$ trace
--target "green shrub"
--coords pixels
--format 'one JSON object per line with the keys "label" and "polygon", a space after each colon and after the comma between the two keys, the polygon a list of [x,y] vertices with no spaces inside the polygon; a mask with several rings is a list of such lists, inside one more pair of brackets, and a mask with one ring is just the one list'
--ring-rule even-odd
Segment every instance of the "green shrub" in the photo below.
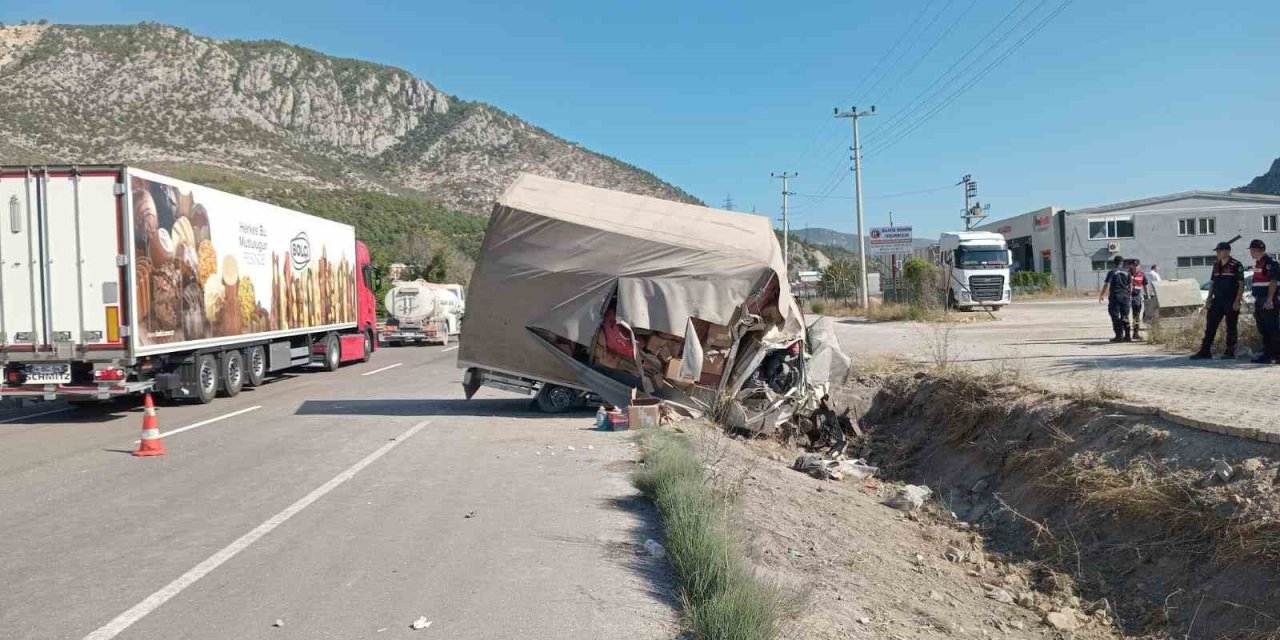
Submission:
{"label": "green shrub", "polygon": [[703,467],[687,437],[659,429],[651,429],[642,438],[645,468],[633,477],[634,484],[657,505],[665,537],[666,552],[676,577],[685,623],[694,637],[709,640],[765,640],[776,636],[780,622],[788,608],[788,601],[778,588],[761,580],[744,559],[738,537],[731,532],[729,498],[704,479]]}
{"label": "green shrub", "polygon": [[1052,288],[1053,286],[1052,274],[1047,272],[1027,271],[1018,271],[1011,275],[1010,283],[1012,287],[1031,290],[1042,290]]}
{"label": "green shrub", "polygon": [[824,313],[826,309],[826,305],[825,301],[818,299],[809,301],[810,312],[820,315]]}

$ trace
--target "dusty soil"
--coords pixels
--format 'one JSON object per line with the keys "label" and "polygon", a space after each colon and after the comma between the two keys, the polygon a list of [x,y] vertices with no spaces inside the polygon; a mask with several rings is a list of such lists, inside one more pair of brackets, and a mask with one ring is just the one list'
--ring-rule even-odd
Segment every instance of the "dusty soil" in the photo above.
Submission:
{"label": "dusty soil", "polygon": [[1268,638],[1280,636],[1280,592],[1273,577],[1280,566],[1280,499],[1276,487],[1276,446],[1185,428],[1147,416],[1126,415],[1077,397],[1063,396],[1004,382],[1000,376],[954,372],[944,376],[895,376],[880,382],[862,423],[870,435],[858,452],[881,466],[884,476],[931,486],[941,508],[983,535],[983,550],[1016,563],[1032,575],[1036,584],[1057,583],[1080,598],[1070,602],[1074,610],[1104,608],[1112,612],[1117,629],[1134,636],[1193,638]]}
{"label": "dusty soil", "polygon": [[[790,467],[802,451],[771,442],[737,440],[689,422],[678,427],[691,433],[715,481],[736,496],[749,551],[766,578],[779,581],[800,598],[796,616],[788,622],[783,638],[933,638],[937,637],[1258,639],[1280,637],[1280,590],[1274,577],[1280,565],[1280,491],[1275,487],[1280,457],[1273,445],[1189,429],[1151,417],[1122,414],[1081,395],[1058,395],[1001,377],[957,371],[942,375],[902,370],[858,378],[831,395],[858,417],[865,435],[848,453],[882,467],[876,479],[817,480]],[[883,505],[907,482],[932,488],[933,495],[919,512],[907,513]]]}
{"label": "dusty soil", "polygon": [[[733,440],[709,428],[686,425],[716,482],[736,494],[749,550],[765,578],[778,581],[799,598],[796,617],[788,622],[782,637],[814,639],[974,637],[1027,638],[1068,637],[1042,623],[1042,613],[991,598],[987,592],[1014,597],[1034,590],[1033,577],[1025,564],[1011,563],[984,550],[983,536],[954,522],[935,505],[911,515],[880,504],[897,492],[897,485],[872,479],[866,482],[818,480],[789,468],[797,452],[769,442]],[[1095,616],[1080,616],[1074,638],[1114,638],[1104,612]],[[1065,604],[1071,595],[1060,591],[1054,595]]]}

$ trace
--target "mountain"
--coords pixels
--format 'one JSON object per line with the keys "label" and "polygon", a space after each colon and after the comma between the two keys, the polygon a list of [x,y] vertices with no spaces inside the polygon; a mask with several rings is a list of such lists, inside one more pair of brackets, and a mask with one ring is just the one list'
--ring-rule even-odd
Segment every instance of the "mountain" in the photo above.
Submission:
{"label": "mountain", "polygon": [[1269,171],[1262,175],[1255,177],[1249,184],[1239,188],[1236,191],[1248,193],[1271,195],[1280,195],[1280,158],[1277,158],[1272,164]]}
{"label": "mountain", "polygon": [[572,143],[493,106],[452,96],[403,70],[369,62],[338,58],[277,41],[222,41],[170,26],[145,23],[123,26],[22,25],[0,28],[0,163],[60,162],[151,163],[218,168],[245,176],[322,189],[343,188],[423,196],[450,209],[482,215],[520,171],[688,202],[697,200],[646,171]]}

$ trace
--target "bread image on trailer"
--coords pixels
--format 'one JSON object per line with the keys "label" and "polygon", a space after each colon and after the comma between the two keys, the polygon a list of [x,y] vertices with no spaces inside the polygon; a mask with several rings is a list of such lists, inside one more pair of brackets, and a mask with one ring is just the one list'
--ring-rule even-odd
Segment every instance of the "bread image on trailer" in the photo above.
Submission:
{"label": "bread image on trailer", "polygon": [[[0,261],[24,266],[0,271],[0,350],[3,354],[4,379],[0,399],[53,400],[97,400],[146,391],[207,402],[218,392],[234,396],[244,384],[258,384],[266,373],[313,362],[332,368],[343,361],[364,358],[376,343],[368,251],[351,226],[127,166],[83,166],[0,167],[0,197],[6,215],[0,217]],[[281,280],[314,282],[325,293],[350,290],[359,292],[302,319],[285,318],[287,290],[279,286]]]}

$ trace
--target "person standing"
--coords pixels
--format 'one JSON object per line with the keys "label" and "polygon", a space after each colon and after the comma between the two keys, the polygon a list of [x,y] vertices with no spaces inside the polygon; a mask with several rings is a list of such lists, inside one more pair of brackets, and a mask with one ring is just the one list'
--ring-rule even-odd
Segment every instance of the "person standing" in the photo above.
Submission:
{"label": "person standing", "polygon": [[1147,275],[1147,279],[1152,285],[1161,281],[1161,276],[1158,270],[1158,265],[1153,264],[1150,270]]}
{"label": "person standing", "polygon": [[1136,341],[1141,339],[1140,334],[1141,321],[1146,293],[1146,277],[1140,266],[1140,260],[1135,258],[1129,261],[1132,284],[1131,315],[1132,339]]}
{"label": "person standing", "polygon": [[1113,268],[1108,272],[1099,295],[1099,303],[1107,298],[1108,310],[1115,336],[1109,341],[1114,343],[1132,341],[1128,319],[1131,312],[1132,294],[1132,279],[1122,257],[1118,255],[1112,259]]}
{"label": "person standing", "polygon": [[1207,318],[1204,337],[1199,351],[1192,355],[1190,359],[1207,359],[1212,357],[1211,350],[1220,322],[1226,320],[1226,347],[1221,357],[1225,359],[1234,359],[1237,341],[1239,312],[1244,291],[1244,267],[1242,263],[1231,256],[1231,244],[1221,241],[1215,248],[1216,259],[1211,274],[1211,284],[1205,305]]}
{"label": "person standing", "polygon": [[1253,239],[1249,246],[1251,256],[1255,261],[1252,283],[1252,293],[1254,297],[1254,318],[1263,341],[1263,353],[1253,360],[1256,364],[1275,363],[1280,357],[1280,311],[1277,307],[1276,295],[1277,291],[1277,279],[1280,275],[1280,266],[1273,257],[1266,253],[1266,244],[1259,239]]}

